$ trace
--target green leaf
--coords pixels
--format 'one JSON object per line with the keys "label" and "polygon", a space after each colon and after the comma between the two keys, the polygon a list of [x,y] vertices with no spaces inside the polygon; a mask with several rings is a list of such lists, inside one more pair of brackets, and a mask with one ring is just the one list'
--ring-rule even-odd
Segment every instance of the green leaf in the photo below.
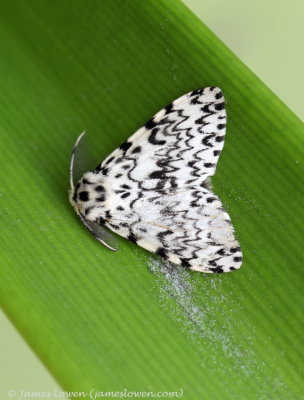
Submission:
{"label": "green leaf", "polygon": [[[0,271],[1,305],[20,332],[65,390],[142,391],[183,391],[185,399],[300,399],[303,393],[303,272],[303,167],[304,131],[302,122],[197,19],[178,1],[102,0],[9,1],[3,0],[0,14],[1,78],[0,82],[1,112],[1,263]],[[167,267],[157,257],[120,238],[120,251],[113,253],[102,247],[81,225],[68,201],[68,172],[70,151],[78,134],[86,129],[93,150],[91,167],[97,164],[164,105],[188,91],[205,86],[221,86],[227,101],[228,122],[226,141],[213,184],[231,217],[244,253],[244,266],[237,272],[213,276]]]}

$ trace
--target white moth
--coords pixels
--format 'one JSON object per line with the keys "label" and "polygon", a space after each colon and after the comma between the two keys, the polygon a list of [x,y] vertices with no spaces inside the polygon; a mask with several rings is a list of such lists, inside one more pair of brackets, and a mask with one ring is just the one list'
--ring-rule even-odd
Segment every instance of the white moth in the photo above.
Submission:
{"label": "white moth", "polygon": [[71,181],[70,200],[81,220],[100,242],[113,250],[116,250],[103,240],[101,225],[105,227],[174,263],[196,271],[211,273],[227,272],[240,268],[242,261],[240,245],[235,238],[230,218],[219,199],[211,190],[210,177],[214,175],[217,163],[224,144],[226,123],[226,117],[224,97],[220,89],[215,86],[202,89],[195,90],[179,98],[160,111],[92,171],[85,173],[74,188],[73,180],[75,152],[82,135],[78,139],[72,151],[70,173]]}

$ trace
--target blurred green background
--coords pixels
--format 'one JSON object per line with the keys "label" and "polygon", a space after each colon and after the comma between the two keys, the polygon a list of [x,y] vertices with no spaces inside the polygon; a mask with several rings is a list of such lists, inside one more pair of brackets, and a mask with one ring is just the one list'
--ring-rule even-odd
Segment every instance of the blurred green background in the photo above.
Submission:
{"label": "blurred green background", "polygon": [[[215,1],[207,0],[184,0],[185,4],[215,33],[219,36],[222,41],[280,97],[299,117],[303,119],[304,112],[301,100],[304,82],[302,75],[304,64],[302,52],[303,25],[302,20],[304,4],[297,0],[284,1],[274,0],[257,0],[253,2],[246,0],[219,0]],[[30,391],[48,391],[61,390],[49,373],[25,343],[5,316],[1,312],[0,317],[0,332],[1,336],[0,349],[0,399],[8,398],[8,390],[13,389],[19,393],[21,388]]]}

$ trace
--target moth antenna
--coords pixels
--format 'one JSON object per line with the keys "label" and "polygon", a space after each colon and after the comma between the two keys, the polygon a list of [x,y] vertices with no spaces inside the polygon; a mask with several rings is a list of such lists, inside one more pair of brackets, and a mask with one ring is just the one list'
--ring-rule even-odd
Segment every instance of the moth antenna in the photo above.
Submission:
{"label": "moth antenna", "polygon": [[[113,251],[117,251],[117,249],[111,246],[102,239],[101,238],[94,229],[93,225],[94,223],[85,219],[85,218],[77,209],[77,213],[80,219],[84,225],[93,235],[99,242],[107,248]],[[111,236],[113,235],[108,234]],[[91,226],[90,224],[91,222]]]}
{"label": "moth antenna", "polygon": [[82,139],[86,132],[84,130],[78,137],[74,145],[71,153],[70,166],[70,186],[72,191],[74,191],[75,186],[74,177],[74,171],[75,157],[76,151]]}

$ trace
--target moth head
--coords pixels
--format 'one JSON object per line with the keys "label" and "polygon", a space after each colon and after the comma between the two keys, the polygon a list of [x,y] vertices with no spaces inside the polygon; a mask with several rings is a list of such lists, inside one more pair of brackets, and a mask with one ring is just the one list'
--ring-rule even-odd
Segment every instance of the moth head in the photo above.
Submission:
{"label": "moth head", "polygon": [[96,180],[96,173],[88,172],[79,180],[75,187],[70,188],[70,202],[74,208],[77,213],[82,215],[87,219],[93,221],[96,219],[96,209],[101,209],[106,198],[105,188],[103,183],[100,179]]}
{"label": "moth head", "polygon": [[75,187],[71,187],[69,193],[69,199],[71,204],[74,208],[77,214],[81,213],[82,214],[83,214],[85,210],[85,205],[84,207],[85,202],[83,201],[85,197],[86,189],[83,183],[81,178]]}

